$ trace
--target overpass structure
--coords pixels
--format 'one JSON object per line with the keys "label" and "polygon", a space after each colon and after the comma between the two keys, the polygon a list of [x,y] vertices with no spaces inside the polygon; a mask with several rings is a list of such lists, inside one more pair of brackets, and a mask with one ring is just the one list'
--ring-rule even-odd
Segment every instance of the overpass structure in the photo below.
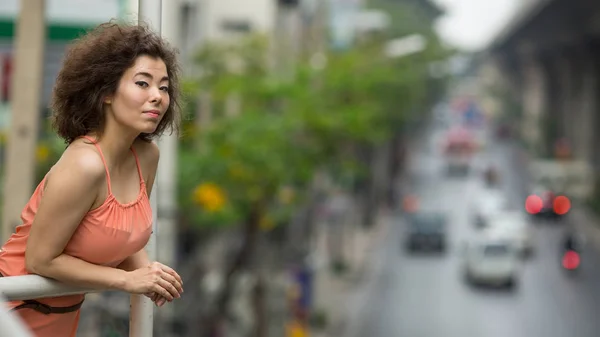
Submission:
{"label": "overpass structure", "polygon": [[521,108],[521,133],[528,144],[540,154],[551,152],[556,139],[566,139],[570,144],[575,158],[584,160],[593,165],[597,172],[600,167],[600,152],[594,145],[600,143],[600,132],[595,131],[600,128],[599,108],[600,62],[600,2],[593,0],[532,0],[527,3],[493,42],[486,51],[498,74],[497,80],[502,82],[513,98],[517,100]]}

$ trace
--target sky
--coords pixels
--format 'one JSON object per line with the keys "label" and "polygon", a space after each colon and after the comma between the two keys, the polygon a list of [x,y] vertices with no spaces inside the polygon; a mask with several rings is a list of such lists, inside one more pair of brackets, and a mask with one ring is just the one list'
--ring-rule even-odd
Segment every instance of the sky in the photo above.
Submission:
{"label": "sky", "polygon": [[513,16],[520,2],[524,2],[524,0],[435,0],[440,6],[446,10],[446,15],[440,19],[438,24],[437,29],[442,38],[448,43],[454,46],[469,50],[476,50],[485,48],[505,26]]}

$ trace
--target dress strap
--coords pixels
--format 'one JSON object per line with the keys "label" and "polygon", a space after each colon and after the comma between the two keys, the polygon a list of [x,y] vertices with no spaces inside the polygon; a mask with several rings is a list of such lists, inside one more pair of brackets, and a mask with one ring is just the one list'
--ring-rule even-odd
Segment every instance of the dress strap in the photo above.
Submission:
{"label": "dress strap", "polygon": [[142,172],[141,167],[138,156],[133,146],[130,149],[134,156],[137,168],[140,181],[140,183],[144,183],[146,181],[144,181]]}
{"label": "dress strap", "polygon": [[105,158],[101,149],[98,143],[92,138],[88,136],[81,136],[81,138],[84,138],[92,143],[97,149],[99,153],[105,169],[106,176],[108,188],[108,191],[109,195],[112,195],[110,176],[107,164]]}

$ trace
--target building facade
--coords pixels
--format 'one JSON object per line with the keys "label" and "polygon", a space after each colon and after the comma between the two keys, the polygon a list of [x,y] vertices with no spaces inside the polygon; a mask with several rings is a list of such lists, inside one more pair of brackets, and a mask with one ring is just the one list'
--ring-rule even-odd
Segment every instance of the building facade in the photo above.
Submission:
{"label": "building facade", "polygon": [[[61,61],[68,43],[92,27],[102,22],[119,17],[121,8],[120,0],[46,0],[47,38],[44,59],[44,75],[42,95],[42,103],[45,107],[49,101],[53,84],[60,66]],[[2,101],[6,102],[10,101],[10,82],[12,66],[13,42],[15,38],[16,27],[15,23],[19,15],[20,7],[20,0],[1,0],[0,5],[0,61],[2,66],[0,71],[1,95]]]}

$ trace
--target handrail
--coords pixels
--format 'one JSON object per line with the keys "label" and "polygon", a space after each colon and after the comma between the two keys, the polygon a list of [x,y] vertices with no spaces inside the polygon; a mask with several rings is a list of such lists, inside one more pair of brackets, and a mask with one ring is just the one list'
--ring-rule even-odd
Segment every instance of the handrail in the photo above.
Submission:
{"label": "handrail", "polygon": [[0,293],[0,327],[3,327],[0,330],[0,337],[33,337],[33,334],[29,331],[27,329],[18,316],[8,310],[8,309],[4,303],[6,301]]}
{"label": "handrail", "polygon": [[0,277],[0,296],[5,297],[9,301],[34,299],[81,294],[86,293],[104,291],[101,289],[88,289],[70,286],[51,279],[36,275],[26,275],[22,276]]}
{"label": "handrail", "polygon": [[[70,286],[48,278],[37,275],[24,275],[22,276],[0,277],[0,337],[33,337],[31,334],[15,315],[6,308],[4,302],[73,295],[105,291],[107,289],[94,289]],[[130,337],[151,337],[153,330],[153,305],[146,297],[139,295],[131,295],[130,332]],[[11,324],[5,324],[6,320]]]}

